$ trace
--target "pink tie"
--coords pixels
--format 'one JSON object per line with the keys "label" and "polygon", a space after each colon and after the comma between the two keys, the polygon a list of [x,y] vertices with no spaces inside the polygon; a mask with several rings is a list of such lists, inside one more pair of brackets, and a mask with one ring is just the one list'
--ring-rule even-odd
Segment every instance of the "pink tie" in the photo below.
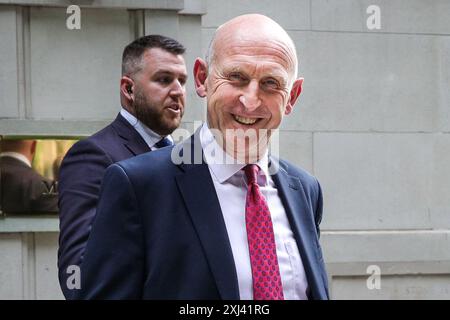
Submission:
{"label": "pink tie", "polygon": [[248,188],[246,199],[246,225],[253,282],[253,296],[254,300],[284,300],[283,290],[277,257],[273,228],[269,209],[266,201],[259,188],[257,181],[257,175],[260,168],[256,165],[253,164],[245,166],[244,170],[247,178]]}

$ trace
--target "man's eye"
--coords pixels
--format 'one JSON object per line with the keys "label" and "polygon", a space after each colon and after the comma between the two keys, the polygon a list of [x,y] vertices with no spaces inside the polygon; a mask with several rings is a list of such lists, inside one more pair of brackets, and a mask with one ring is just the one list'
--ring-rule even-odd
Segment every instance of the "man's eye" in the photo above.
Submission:
{"label": "man's eye", "polygon": [[234,81],[245,81],[245,78],[239,73],[232,73],[228,75],[229,80]]}
{"label": "man's eye", "polygon": [[267,79],[263,81],[263,85],[268,88],[275,89],[279,87],[279,84],[277,80],[273,79]]}
{"label": "man's eye", "polygon": [[172,80],[170,77],[160,77],[162,78],[158,78],[157,81],[163,84],[170,84]]}

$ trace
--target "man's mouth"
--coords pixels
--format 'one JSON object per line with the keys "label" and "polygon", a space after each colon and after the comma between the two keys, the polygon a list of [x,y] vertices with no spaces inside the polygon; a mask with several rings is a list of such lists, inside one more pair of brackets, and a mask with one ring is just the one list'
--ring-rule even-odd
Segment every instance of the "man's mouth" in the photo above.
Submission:
{"label": "man's mouth", "polygon": [[166,108],[173,112],[178,113],[182,112],[181,111],[181,106],[178,104],[172,104],[170,105]]}
{"label": "man's mouth", "polygon": [[242,117],[237,115],[233,115],[233,117],[238,123],[246,125],[251,125],[255,123],[260,119],[258,118],[252,118]]}

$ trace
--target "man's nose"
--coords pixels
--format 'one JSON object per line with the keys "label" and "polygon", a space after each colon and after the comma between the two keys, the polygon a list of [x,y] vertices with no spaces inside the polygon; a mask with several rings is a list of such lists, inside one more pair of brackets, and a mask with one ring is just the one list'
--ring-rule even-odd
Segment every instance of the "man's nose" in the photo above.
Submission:
{"label": "man's nose", "polygon": [[181,84],[179,80],[174,80],[171,87],[170,94],[171,96],[178,97],[183,95],[185,91],[185,86],[182,84]]}
{"label": "man's nose", "polygon": [[259,83],[256,81],[251,81],[245,89],[243,93],[239,98],[240,102],[242,103],[245,108],[246,111],[250,111],[250,112],[255,110],[261,105],[261,101],[259,97]]}

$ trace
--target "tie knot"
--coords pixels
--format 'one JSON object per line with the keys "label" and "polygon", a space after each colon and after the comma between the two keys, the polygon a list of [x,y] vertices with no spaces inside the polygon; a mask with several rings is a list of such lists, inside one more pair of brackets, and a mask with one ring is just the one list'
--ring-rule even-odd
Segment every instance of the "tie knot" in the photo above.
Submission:
{"label": "tie knot", "polygon": [[247,180],[248,184],[255,183],[257,183],[257,175],[259,171],[259,167],[255,164],[249,164],[244,167],[244,171],[247,178]]}
{"label": "tie knot", "polygon": [[172,141],[166,137],[164,137],[164,138],[157,142],[155,145],[158,149],[161,148],[168,146],[169,146],[173,145]]}

